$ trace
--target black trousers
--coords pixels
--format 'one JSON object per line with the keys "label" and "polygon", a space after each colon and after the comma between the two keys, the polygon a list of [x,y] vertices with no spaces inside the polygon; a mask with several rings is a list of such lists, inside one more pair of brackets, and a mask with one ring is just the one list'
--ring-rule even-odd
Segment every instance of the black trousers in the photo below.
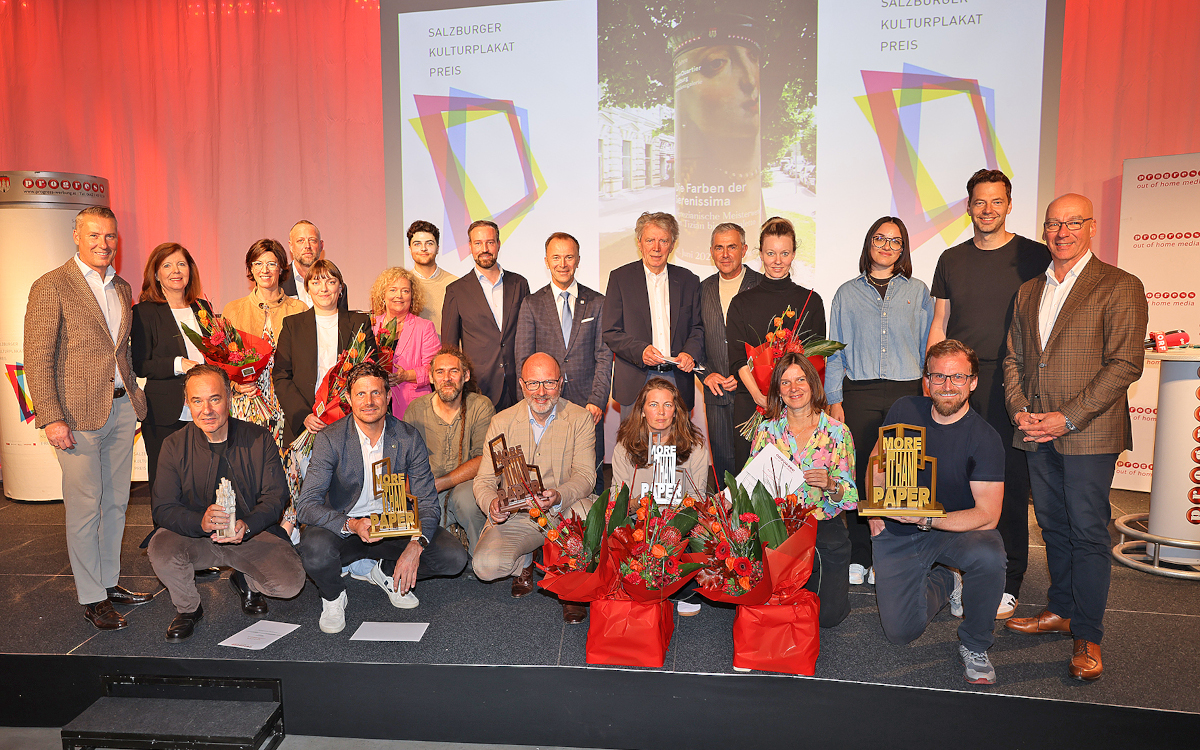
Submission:
{"label": "black trousers", "polygon": [[151,420],[141,422],[141,431],[147,456],[147,472],[150,489],[153,489],[159,456],[166,438],[188,425],[188,421],[178,420],[172,424],[166,425],[154,425]]}
{"label": "black trousers", "polygon": [[850,543],[845,525],[840,515],[833,518],[818,521],[812,573],[804,588],[816,593],[820,601],[819,624],[822,629],[837,626],[848,616],[850,609],[848,597],[849,587],[848,572],[850,556]]}
{"label": "black trousers", "polygon": [[[382,573],[393,576],[396,562],[410,542],[410,537],[393,537],[366,544],[355,534],[345,537],[317,525],[309,525],[304,528],[298,548],[307,574],[314,581],[322,598],[331,601],[338,598],[345,589],[341,568],[359,559],[371,558],[381,560]],[[418,580],[439,576],[455,576],[465,568],[469,559],[468,553],[456,539],[439,527],[420,557],[417,573]]]}
{"label": "black trousers", "polygon": [[[867,469],[869,458],[878,438],[878,432],[890,408],[901,397],[922,394],[922,383],[920,379],[910,381],[872,380],[856,381],[846,378],[842,385],[843,398],[842,405],[845,415],[845,422],[851,433],[855,448],[855,477],[861,503],[865,498]],[[851,545],[850,563],[868,568],[872,566],[872,543],[867,518],[859,516],[858,512],[852,510],[844,512]]]}
{"label": "black trousers", "polygon": [[1007,559],[1007,568],[1004,592],[1019,598],[1020,589],[1028,564],[1028,513],[1030,501],[1030,475],[1026,452],[1012,446],[1015,425],[1010,420],[1005,404],[1002,361],[980,360],[978,384],[970,399],[972,407],[998,432],[1005,447],[1005,479],[1002,511],[997,528],[1003,541]]}

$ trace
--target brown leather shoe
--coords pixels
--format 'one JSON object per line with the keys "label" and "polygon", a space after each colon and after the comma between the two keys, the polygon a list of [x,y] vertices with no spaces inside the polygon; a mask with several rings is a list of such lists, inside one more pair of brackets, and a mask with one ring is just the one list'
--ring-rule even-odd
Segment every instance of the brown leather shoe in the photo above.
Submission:
{"label": "brown leather shoe", "polygon": [[108,598],[111,603],[125,605],[140,605],[152,601],[153,595],[145,593],[139,593],[130,591],[119,585],[107,589]]}
{"label": "brown leather shoe", "polygon": [[512,581],[511,594],[512,598],[521,598],[531,593],[534,589],[534,582],[533,578],[534,566],[531,564],[514,577]]}
{"label": "brown leather shoe", "polygon": [[588,606],[583,604],[562,602],[563,614],[563,622],[570,624],[579,624],[584,622],[588,613]]}
{"label": "brown leather shoe", "polygon": [[1080,639],[1075,639],[1073,656],[1069,663],[1069,673],[1072,678],[1082,681],[1093,681],[1098,679],[1102,676],[1103,670],[1100,645],[1092,642]]}
{"label": "brown leather shoe", "polygon": [[85,618],[100,630],[118,630],[127,627],[128,623],[124,617],[114,609],[110,601],[106,599],[95,603],[84,605],[85,613]]}
{"label": "brown leather shoe", "polygon": [[1044,610],[1035,617],[1023,618],[1011,618],[1005,621],[1005,628],[1017,632],[1029,634],[1062,633],[1070,633],[1070,620],[1061,617],[1048,610]]}

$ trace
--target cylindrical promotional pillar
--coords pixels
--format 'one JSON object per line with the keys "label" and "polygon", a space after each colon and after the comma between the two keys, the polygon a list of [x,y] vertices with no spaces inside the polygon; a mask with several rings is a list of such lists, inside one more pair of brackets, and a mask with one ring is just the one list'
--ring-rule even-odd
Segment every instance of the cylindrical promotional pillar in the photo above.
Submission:
{"label": "cylindrical promotional pillar", "polygon": [[29,291],[35,279],[66,262],[77,251],[72,238],[73,218],[80,209],[93,205],[108,205],[108,183],[107,179],[64,172],[0,172],[0,259],[5,271],[0,276],[0,365],[7,382],[0,385],[0,466],[3,472],[4,495],[14,500],[35,501],[62,499],[60,467],[43,431],[34,427],[35,417],[23,368],[24,321]]}
{"label": "cylindrical promotional pillar", "polygon": [[[1147,352],[1145,357],[1161,359],[1150,508],[1147,530],[1154,535],[1200,543],[1200,349],[1177,349],[1163,353]],[[1163,544],[1160,550],[1160,560],[1189,565],[1200,565],[1200,550],[1173,547]]]}
{"label": "cylindrical promotional pillar", "polygon": [[739,223],[749,236],[757,236],[762,221],[760,87],[760,46],[754,25],[747,16],[720,14],[686,22],[671,32],[668,42],[674,63],[674,80],[676,185],[675,214],[681,228],[676,254],[681,260],[708,264],[711,229],[722,222]]}

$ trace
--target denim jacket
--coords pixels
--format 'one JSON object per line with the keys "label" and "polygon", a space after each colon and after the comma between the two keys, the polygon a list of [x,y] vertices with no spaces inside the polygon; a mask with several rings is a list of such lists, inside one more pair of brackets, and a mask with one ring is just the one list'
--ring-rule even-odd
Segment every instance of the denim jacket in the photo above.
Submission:
{"label": "denim jacket", "polygon": [[935,305],[927,286],[921,280],[898,275],[891,278],[884,300],[863,274],[840,286],[833,299],[829,321],[829,338],[846,344],[846,348],[827,358],[824,386],[829,404],[842,402],[843,377],[858,380],[883,379],[897,381],[915,380],[921,377],[925,350]]}

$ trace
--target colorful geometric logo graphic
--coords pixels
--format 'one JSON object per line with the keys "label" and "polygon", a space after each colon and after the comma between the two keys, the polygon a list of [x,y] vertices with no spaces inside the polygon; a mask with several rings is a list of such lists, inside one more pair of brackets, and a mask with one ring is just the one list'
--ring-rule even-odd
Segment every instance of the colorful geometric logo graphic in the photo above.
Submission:
{"label": "colorful geometric logo graphic", "polygon": [[877,134],[891,185],[895,213],[906,223],[912,247],[918,247],[939,233],[947,245],[969,226],[965,197],[948,204],[921,161],[919,139],[923,103],[959,95],[967,96],[974,114],[987,168],[1002,170],[1012,178],[1012,172],[995,132],[994,89],[980,87],[978,80],[952,77],[905,63],[902,73],[883,71],[861,71],[866,94],[854,98]]}
{"label": "colorful geometric logo graphic", "polygon": [[[448,97],[414,95],[419,116],[408,120],[430,154],[445,206],[442,249],[444,253],[455,247],[461,260],[470,256],[469,241],[465,235],[466,227],[474,220],[488,219],[500,226],[500,241],[506,240],[546,191],[546,183],[534,158],[529,141],[528,110],[517,107],[512,100],[493,99],[452,88]],[[521,173],[519,179],[525,194],[511,205],[499,210],[490,209],[470,178],[469,166],[481,169],[496,169],[483,154],[475,153],[467,163],[467,124],[496,115],[505,117],[508,123]]]}
{"label": "colorful geometric logo graphic", "polygon": [[33,421],[36,417],[26,384],[23,363],[6,364],[7,376],[13,388],[21,415],[22,420],[28,423]]}

